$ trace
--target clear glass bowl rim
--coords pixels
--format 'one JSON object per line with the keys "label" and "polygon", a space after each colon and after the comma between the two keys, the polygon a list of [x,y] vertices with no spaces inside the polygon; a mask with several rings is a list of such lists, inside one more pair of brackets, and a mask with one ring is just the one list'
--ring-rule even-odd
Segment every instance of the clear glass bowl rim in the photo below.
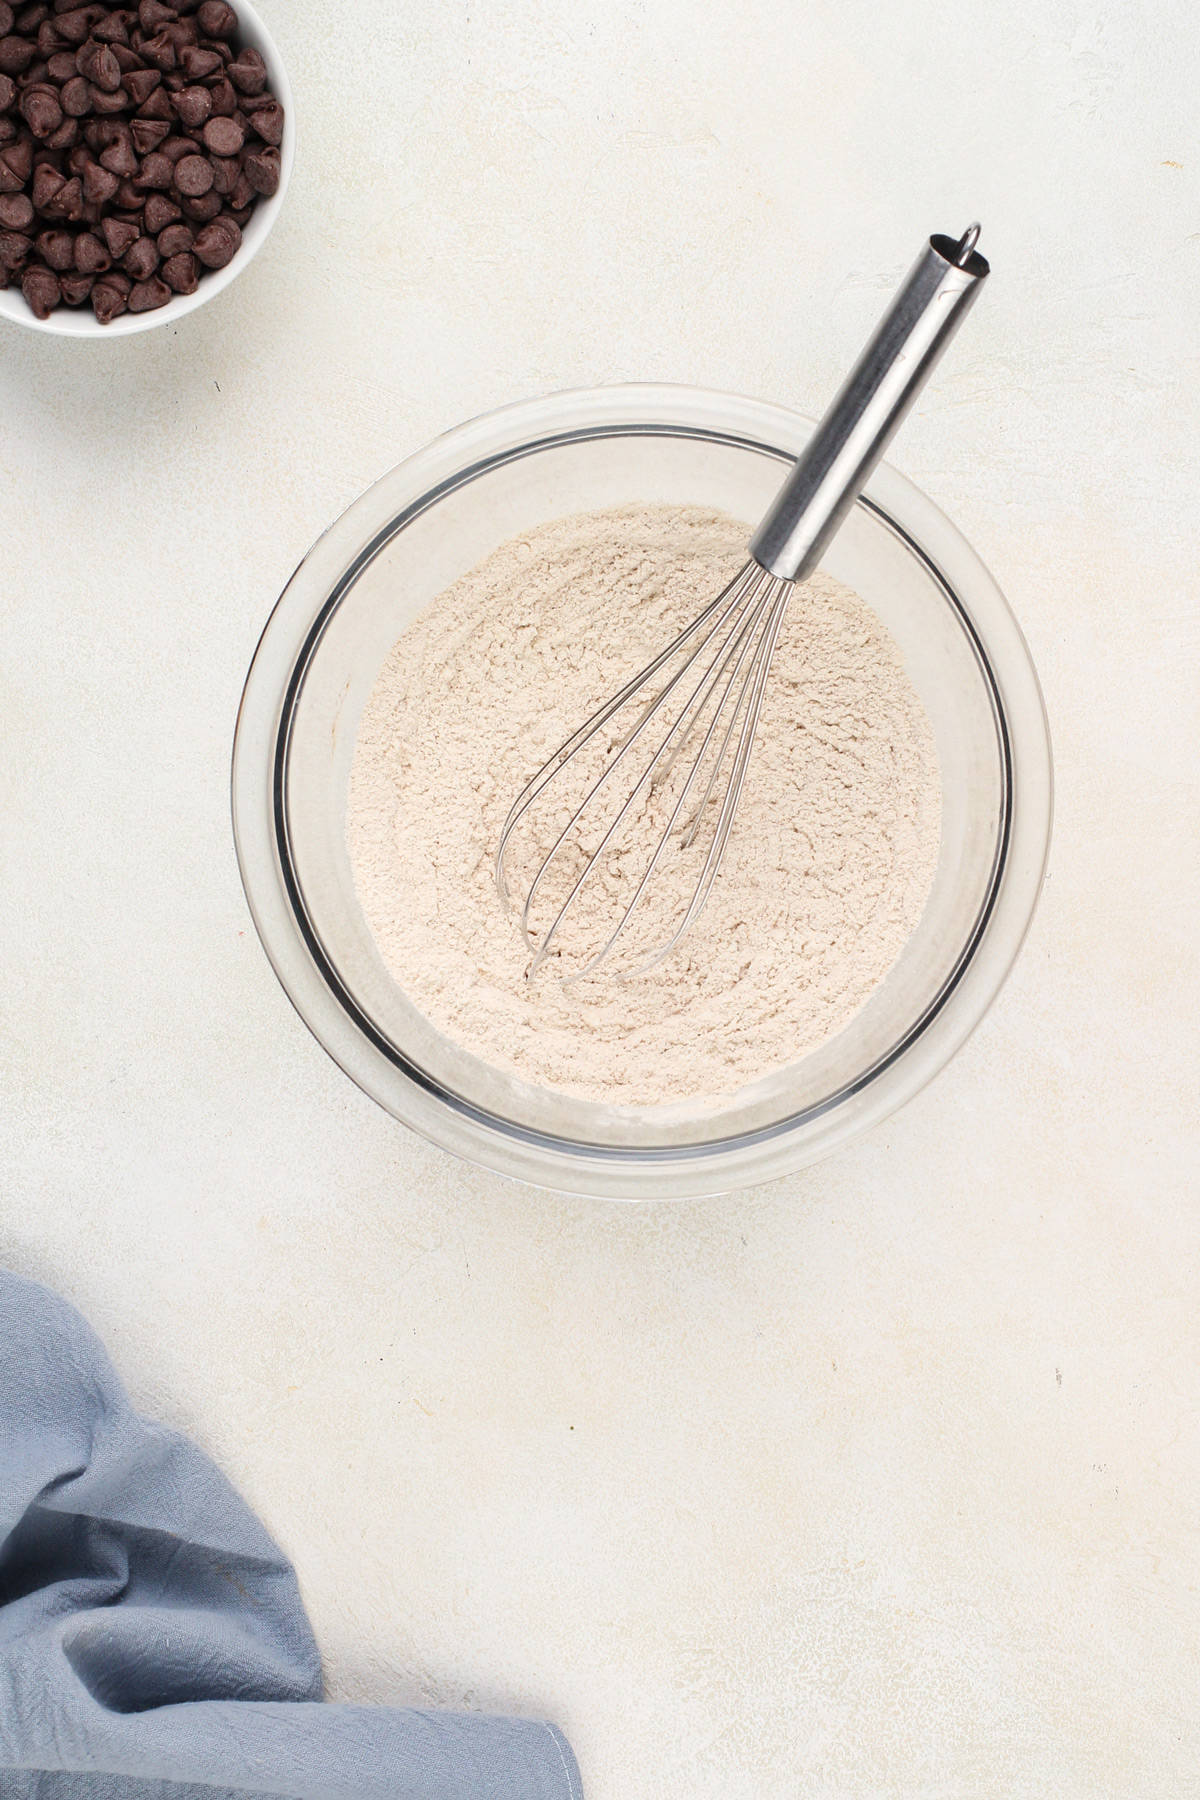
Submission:
{"label": "clear glass bowl rim", "polygon": [[247,675],[235,732],[232,774],[233,830],[240,871],[256,930],[282,986],[304,1023],[344,1072],[397,1119],[469,1162],[541,1187],[618,1199],[701,1197],[774,1179],[817,1160],[906,1103],[955,1054],[992,1004],[1025,938],[1044,878],[1052,818],[1052,760],[1044,703],[1025,639],[996,583],[961,534],[931,501],[888,464],[879,466],[862,500],[900,534],[952,599],[977,640],[995,693],[1010,771],[1011,803],[1004,857],[987,915],[936,1011],[885,1062],[827,1103],[763,1132],[699,1145],[623,1150],[547,1137],[478,1110],[386,1051],[337,992],[336,972],[323,973],[303,925],[303,900],[288,873],[277,750],[280,724],[307,656],[315,622],[398,519],[434,504],[448,485],[461,485],[497,458],[533,451],[540,443],[624,428],[739,440],[777,454],[796,455],[814,423],[791,409],[737,395],[672,384],[638,383],[556,393],[482,414],[443,434],[393,468],[346,509],[303,558],[268,619]]}

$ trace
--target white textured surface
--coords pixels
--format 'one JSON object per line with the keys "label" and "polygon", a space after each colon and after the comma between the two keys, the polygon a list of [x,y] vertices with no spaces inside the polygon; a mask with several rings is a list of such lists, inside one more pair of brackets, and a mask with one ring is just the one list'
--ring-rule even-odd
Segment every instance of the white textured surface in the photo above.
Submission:
{"label": "white textured surface", "polygon": [[[1184,0],[972,4],[687,0],[416,5],[363,0],[335,39],[316,0],[270,8],[302,105],[301,159],[285,219],[245,278],[175,332],[99,347],[0,333],[4,662],[2,1255],[69,1293],[101,1328],[139,1401],[209,1446],[297,1558],[337,1695],[544,1710],[571,1732],[591,1800],[978,1800],[1199,1794],[1199,1227],[1196,507],[1199,31]],[[278,992],[244,914],[226,818],[227,753],[242,675],[270,601],[313,536],[366,482],[444,425],[534,390],[640,376],[699,381],[820,408],[923,234],[980,213],[996,277],[896,458],[963,526],[1012,596],[1043,674],[1056,742],[1060,802],[1051,880],[1025,957],[987,1024],[927,1094],[854,1150],[788,1184],[706,1205],[623,1209],[532,1194],[465,1170],[394,1128],[325,1061]]]}

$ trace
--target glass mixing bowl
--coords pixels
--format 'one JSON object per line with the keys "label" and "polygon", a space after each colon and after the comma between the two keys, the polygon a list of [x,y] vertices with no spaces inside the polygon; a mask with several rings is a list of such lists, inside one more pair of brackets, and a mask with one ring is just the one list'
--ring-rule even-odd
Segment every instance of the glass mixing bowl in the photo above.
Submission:
{"label": "glass mixing bowl", "polygon": [[255,924],[280,981],[312,1033],[350,1077],[394,1116],[460,1157],[541,1186],[618,1198],[681,1198],[727,1191],[797,1170],[878,1121],[917,1091],[961,1045],[996,995],[1029,925],[1044,872],[1051,817],[1051,756],[1041,694],[1025,642],[995,583],[949,520],[894,470],[881,466],[826,556],[824,567],[869,602],[893,636],[934,726],[944,791],[938,874],[921,922],[888,977],[847,1027],[817,1050],[719,1104],[632,1109],[588,1102],[524,1083],[450,1042],[410,1004],[383,965],[356,898],[346,844],[347,789],[358,723],[380,669],[398,636],[437,594],[507,539],[557,516],[632,503],[695,504],[757,522],[814,426],[800,415],[754,400],[682,387],[634,385],[548,396],[468,422],[408,459],[359,499],[315,545],[287,586],[268,622],[247,678],[233,750],[233,820],[240,868]]}

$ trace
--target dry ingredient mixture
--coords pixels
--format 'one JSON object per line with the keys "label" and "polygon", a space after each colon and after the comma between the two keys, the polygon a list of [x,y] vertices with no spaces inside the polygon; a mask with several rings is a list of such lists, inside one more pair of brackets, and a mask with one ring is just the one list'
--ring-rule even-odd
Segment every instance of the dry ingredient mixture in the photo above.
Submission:
{"label": "dry ingredient mixture", "polygon": [[940,780],[931,726],[888,633],[859,596],[822,573],[795,591],[776,650],[751,768],[728,851],[704,913],[678,950],[652,973],[625,983],[599,974],[570,988],[545,968],[528,982],[529,952],[494,888],[493,861],[502,824],[521,787],[568,733],[705,605],[744,562],[748,526],[703,509],[655,507],[617,509],[560,519],[507,543],[439,596],[397,643],[380,675],[361,722],[350,783],[348,837],[358,897],[385,964],[408,998],[446,1035],[496,1068],[588,1100],[638,1106],[723,1098],[808,1053],[847,1024],[889,972],[919,919],[933,882],[940,837]]}

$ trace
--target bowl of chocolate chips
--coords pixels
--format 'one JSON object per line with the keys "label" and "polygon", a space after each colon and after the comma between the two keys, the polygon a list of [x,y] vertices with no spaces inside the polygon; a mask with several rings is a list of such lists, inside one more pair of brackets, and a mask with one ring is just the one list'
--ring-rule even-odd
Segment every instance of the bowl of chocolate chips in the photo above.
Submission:
{"label": "bowl of chocolate chips", "polygon": [[122,335],[171,322],[221,292],[261,248],[281,209],[295,151],[291,93],[282,64],[263,22],[245,0],[145,0],[126,5],[70,0],[0,0],[0,317],[33,329],[70,336]]}

